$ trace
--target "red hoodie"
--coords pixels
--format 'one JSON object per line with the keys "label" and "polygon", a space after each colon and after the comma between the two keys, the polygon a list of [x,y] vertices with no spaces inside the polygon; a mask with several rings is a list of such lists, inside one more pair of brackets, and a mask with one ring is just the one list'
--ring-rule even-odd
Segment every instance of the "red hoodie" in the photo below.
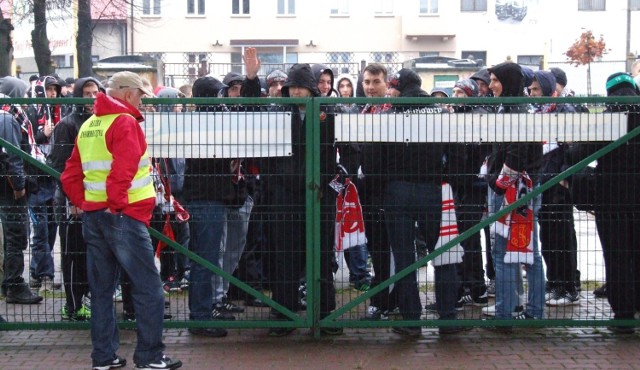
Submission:
{"label": "red hoodie", "polygon": [[86,212],[100,210],[108,208],[113,212],[120,211],[128,216],[145,223],[149,227],[152,211],[155,205],[155,198],[153,197],[129,204],[127,192],[138,169],[140,159],[147,149],[145,136],[140,124],[144,119],[138,109],[125,101],[98,92],[94,107],[94,114],[98,117],[111,114],[124,113],[117,117],[106,133],[106,145],[113,158],[111,169],[106,181],[107,193],[107,202],[86,201],[84,195],[83,175],[80,153],[78,152],[77,141],[70,158],[66,162],[65,169],[60,177],[64,191],[72,203]]}

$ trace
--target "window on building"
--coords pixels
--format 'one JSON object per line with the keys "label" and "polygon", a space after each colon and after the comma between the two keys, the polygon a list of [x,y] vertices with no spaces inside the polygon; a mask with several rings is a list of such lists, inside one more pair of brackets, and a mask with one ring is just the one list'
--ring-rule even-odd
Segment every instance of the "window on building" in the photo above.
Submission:
{"label": "window on building", "polygon": [[436,51],[427,51],[425,52],[419,52],[419,57],[426,57],[439,56],[440,52]]}
{"label": "window on building", "polygon": [[640,0],[630,0],[630,10],[635,11],[640,10]]}
{"label": "window on building", "polygon": [[487,0],[461,0],[461,11],[464,12],[485,11],[487,11]]}
{"label": "window on building", "polygon": [[330,52],[326,54],[326,61],[329,66],[333,69],[335,73],[339,74],[346,73],[357,73],[359,66],[357,63],[353,63],[353,53],[349,52]]}
{"label": "window on building", "polygon": [[393,13],[393,1],[391,0],[376,0],[375,5],[375,14],[378,15],[392,15]]}
{"label": "window on building", "polygon": [[72,68],[73,66],[73,57],[65,55],[52,55],[51,58],[55,66],[59,68]]}
{"label": "window on building", "polygon": [[237,15],[246,15],[250,14],[250,0],[232,0],[232,14]]}
{"label": "window on building", "polygon": [[477,62],[479,66],[484,66],[487,59],[487,52],[485,51],[464,51],[464,49],[461,53],[461,59],[468,59],[473,60]]}
{"label": "window on building", "polygon": [[420,14],[437,14],[438,12],[438,0],[420,0],[419,4],[420,6]]}
{"label": "window on building", "polygon": [[348,0],[332,0],[330,6],[330,14],[333,15],[348,15],[349,13],[349,4]]}
{"label": "window on building", "polygon": [[277,8],[278,6],[277,13],[279,15],[295,15],[295,0],[278,0]]}
{"label": "window on building", "polygon": [[541,62],[542,62],[543,56],[541,55],[519,55],[517,58],[517,63],[521,65],[530,66],[540,66]]}
{"label": "window on building", "polygon": [[578,5],[578,10],[581,11],[605,11],[606,9],[606,0],[579,0]]}
{"label": "window on building", "polygon": [[161,13],[161,0],[143,0],[143,14],[146,15],[160,15]]}
{"label": "window on building", "polygon": [[190,15],[204,15],[205,13],[205,0],[187,0],[187,14]]}

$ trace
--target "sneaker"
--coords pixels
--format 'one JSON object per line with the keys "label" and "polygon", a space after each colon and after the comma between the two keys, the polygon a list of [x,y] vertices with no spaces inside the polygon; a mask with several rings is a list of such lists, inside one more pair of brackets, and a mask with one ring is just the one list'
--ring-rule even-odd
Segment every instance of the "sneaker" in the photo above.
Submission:
{"label": "sneaker", "polygon": [[173,360],[166,356],[163,356],[160,360],[150,363],[142,365],[140,364],[136,364],[136,369],[146,369],[150,370],[157,369],[176,369],[181,367],[182,365],[181,361],[177,360]]}
{"label": "sneaker", "polygon": [[49,276],[44,276],[41,280],[41,285],[39,289],[39,293],[53,292],[54,290],[53,282],[52,278],[48,277]]}
{"label": "sneaker", "polygon": [[180,279],[179,285],[182,290],[184,290],[188,289],[189,285],[189,281],[185,276],[181,281]]}
{"label": "sneaker", "polygon": [[60,312],[62,320],[68,320],[72,321],[75,319],[72,313],[70,313],[66,305],[65,305],[61,308]]}
{"label": "sneaker", "polygon": [[258,307],[269,307],[269,305],[259,299],[254,297],[251,297],[245,300],[245,306]]}
{"label": "sneaker", "polygon": [[199,328],[193,327],[195,328],[189,328],[188,330],[191,334],[201,336],[213,337],[218,338],[227,336],[228,333],[226,329],[220,328]]}
{"label": "sneaker", "polygon": [[299,305],[301,310],[306,310],[307,305],[306,302],[307,291],[306,286],[306,282],[301,282],[300,286],[299,287]]}
{"label": "sneaker", "polygon": [[126,359],[116,355],[116,358],[112,360],[113,361],[109,363],[104,365],[93,366],[92,369],[95,370],[107,370],[115,368],[120,368],[125,366],[126,364]]}
{"label": "sneaker", "polygon": [[241,313],[246,312],[244,308],[237,305],[226,299],[225,299],[220,303],[219,303],[214,307],[221,311],[232,313]]}
{"label": "sneaker", "polygon": [[163,288],[165,292],[181,292],[182,290],[180,283],[172,276],[171,276],[163,283]]}
{"label": "sneaker", "polygon": [[[490,305],[492,306],[483,307],[481,311],[482,311],[482,314],[486,316],[495,317],[496,313],[496,310],[495,305]],[[518,306],[517,305],[512,313],[513,318],[519,314],[519,313],[524,311],[524,307],[521,305]]]}
{"label": "sneaker", "polygon": [[482,296],[475,299],[472,298],[471,294],[467,293],[466,293],[456,302],[455,307],[458,311],[463,309],[465,305],[482,306],[486,306],[488,303],[488,297],[486,294]]}
{"label": "sneaker", "polygon": [[395,327],[391,329],[394,333],[402,335],[408,337],[418,337],[422,334],[422,330],[421,327]]}
{"label": "sneaker", "polygon": [[91,309],[83,304],[80,308],[76,313],[76,318],[81,321],[87,321],[91,319]]}
{"label": "sneaker", "polygon": [[489,283],[487,284],[487,288],[486,292],[489,298],[490,297],[495,297],[496,292],[495,281],[496,280],[489,280]]}
{"label": "sneaker", "polygon": [[367,311],[365,315],[362,319],[363,320],[377,321],[380,320],[387,320],[388,318],[387,314],[384,311],[377,307],[371,305],[367,307]]}
{"label": "sneaker", "polygon": [[235,320],[235,316],[231,313],[225,310],[222,310],[217,307],[219,306],[215,306],[212,310],[211,316],[213,320]]}
{"label": "sneaker", "polygon": [[519,311],[521,312],[516,312],[512,313],[512,315],[513,319],[520,320],[531,320],[536,318],[532,315],[524,311]]}
{"label": "sneaker", "polygon": [[546,292],[545,295],[545,302],[548,302],[555,299],[558,299],[563,296],[565,291],[563,289],[557,288],[552,288]]}
{"label": "sneaker", "polygon": [[580,305],[580,295],[576,292],[572,293],[566,292],[546,302],[547,306],[563,306]]}
{"label": "sneaker", "polygon": [[607,296],[606,283],[604,284],[593,291],[594,296],[597,298],[606,298]]}

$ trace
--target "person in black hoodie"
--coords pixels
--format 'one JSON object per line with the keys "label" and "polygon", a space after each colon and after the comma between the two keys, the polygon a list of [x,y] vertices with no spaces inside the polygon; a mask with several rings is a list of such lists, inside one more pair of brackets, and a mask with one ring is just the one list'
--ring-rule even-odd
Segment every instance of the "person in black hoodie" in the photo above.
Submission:
{"label": "person in black hoodie", "polygon": [[[504,263],[507,240],[499,235],[495,235],[492,251],[493,260],[496,272],[496,299],[495,314],[497,319],[524,318],[542,318],[544,311],[544,289],[545,281],[543,272],[542,259],[538,249],[536,224],[534,216],[533,228],[533,251],[534,263],[527,266],[528,297],[526,312],[520,312],[517,283],[521,280],[521,263]],[[542,157],[542,143],[499,143],[494,145],[491,155],[487,158],[489,193],[488,197],[489,215],[495,214],[501,207],[505,192],[502,179],[507,177],[511,180],[526,172],[532,179],[533,184],[537,184],[536,178]],[[521,68],[518,64],[505,62],[489,68],[490,78],[490,87],[495,97],[524,97],[524,85],[525,77]],[[504,104],[497,108],[496,113],[528,113],[528,106],[521,104]],[[535,201],[533,206],[535,210],[539,201]]]}
{"label": "person in black hoodie", "polygon": [[[580,303],[580,297],[575,284],[577,272],[577,240],[574,227],[573,206],[568,180],[563,180],[542,194],[542,203],[539,216],[541,251],[547,268],[546,273],[547,278],[545,299],[547,306],[563,306],[576,305]],[[544,155],[542,161],[539,180],[542,185],[565,169],[565,151],[569,144],[560,142],[544,143],[543,149]],[[532,83],[529,87],[530,97],[557,97],[556,84],[556,78],[552,72],[539,70],[534,72]],[[552,103],[553,104],[534,105],[534,113],[575,112],[573,105]]]}
{"label": "person in black hoodie", "polygon": [[[43,298],[32,292],[22,276],[24,269],[24,251],[28,244],[28,221],[25,171],[22,159],[18,156],[2,149],[0,153],[0,169],[3,179],[0,183],[0,218],[3,227],[4,243],[4,258],[3,262],[4,274],[1,286],[2,293],[6,296],[6,303],[29,304],[35,304],[41,302]],[[21,125],[19,121],[26,121],[25,125],[30,124],[18,105],[0,104],[0,136],[7,141],[15,146],[19,146],[21,142]],[[28,87],[24,82],[16,78],[8,76],[0,78],[0,97],[23,98]],[[0,317],[0,322],[5,320]]]}
{"label": "person in black hoodie", "polygon": [[[440,143],[419,143],[373,143],[368,145],[369,152],[364,156],[368,176],[383,177],[385,185],[381,190],[383,195],[383,205],[389,241],[392,250],[396,271],[401,271],[416,261],[415,243],[416,237],[416,222],[418,226],[417,232],[423,237],[429,252],[434,251],[440,235],[442,208],[442,185],[444,178],[445,161],[449,156],[448,145]],[[436,308],[441,320],[456,320],[455,302],[459,282],[456,263],[462,259],[461,247],[459,252],[451,250],[433,260],[435,275]],[[405,320],[419,320],[422,312],[416,270],[396,282],[394,290],[398,291],[400,313]],[[423,97],[430,96],[420,87],[421,79],[413,70],[402,69],[391,78],[389,84],[389,95],[404,97]],[[394,112],[405,114],[442,114],[442,109],[429,104],[401,103],[391,105]],[[393,331],[404,336],[419,336],[422,328],[418,327],[394,327]],[[440,327],[439,334],[454,334],[465,329],[458,327]]]}
{"label": "person in black hoodie", "polygon": [[[55,180],[50,176],[45,174],[29,164],[27,171],[30,175],[29,180],[30,184],[29,207],[32,220],[32,234],[31,245],[32,257],[30,264],[31,286],[40,288],[42,292],[53,290],[54,270],[53,249],[55,244],[57,227],[55,220],[50,216],[54,214],[53,201],[55,193]],[[35,140],[44,156],[48,156],[51,150],[51,144],[54,139],[53,130],[61,118],[61,105],[40,104],[29,107],[27,113],[33,126]],[[55,76],[43,76],[36,81],[33,91],[36,98],[61,98],[61,83]]]}
{"label": "person in black hoodie", "polygon": [[[190,221],[190,249],[201,257],[219,267],[219,255],[226,222],[226,207],[239,207],[244,204],[247,195],[246,182],[231,170],[231,159],[219,158],[187,158],[185,171],[184,192],[185,205],[191,216]],[[205,321],[212,319],[212,299],[213,291],[212,283],[213,273],[199,264],[193,263],[191,267],[191,280],[189,286],[189,307],[191,320]],[[197,78],[193,85],[192,92],[194,98],[218,98],[219,91],[226,86],[215,78],[208,76]],[[189,328],[191,334],[215,337],[222,337],[227,335],[226,329],[218,328]],[[205,112],[218,111],[221,107],[213,105],[197,105],[196,112]],[[208,124],[205,120],[200,124]]]}
{"label": "person in black hoodie", "polygon": [[[76,207],[69,203],[58,181],[54,201],[56,212],[56,218],[58,223],[61,248],[63,281],[66,299],[65,305],[61,309],[62,318],[66,320],[88,320],[91,316],[90,306],[82,298],[88,298],[89,289],[87,276],[86,253],[86,245],[82,236],[81,211]],[[71,155],[80,127],[93,113],[93,104],[80,104],[74,106],[72,112],[61,120],[56,126],[53,134],[55,138],[50,154],[47,159],[47,164],[60,173],[64,170],[66,161]],[[74,86],[73,96],[77,98],[95,98],[98,92],[106,92],[98,80],[91,77],[78,79]]]}
{"label": "person in black hoodie", "polygon": [[320,93],[320,96],[327,97],[339,97],[340,95],[338,91],[334,87],[334,74],[332,69],[327,66],[323,64],[314,64],[311,68],[314,78],[317,83],[317,87]]}
{"label": "person in black hoodie", "polygon": [[[640,220],[638,216],[638,207],[640,203],[640,163],[638,159],[640,151],[640,138],[636,137],[597,160],[596,171],[596,202],[595,206],[596,224],[603,250],[606,276],[606,294],[614,314],[614,320],[633,319],[640,306],[640,244]],[[629,74],[620,72],[608,77],[606,84],[607,96],[640,96],[640,90]],[[630,131],[640,126],[640,104],[608,104],[606,112],[628,112],[627,129]],[[608,328],[618,334],[634,334],[635,327],[614,325]],[[594,151],[600,146],[596,144],[585,144],[581,151],[586,154]]]}
{"label": "person in black hoodie", "polygon": [[[491,148],[490,145],[475,142],[453,144],[450,146],[464,152],[457,158],[462,159],[460,163],[450,164],[448,171],[448,176],[454,188],[457,218],[461,234],[481,221],[485,209],[487,190],[487,185],[486,181],[477,177],[482,165]],[[480,233],[476,233],[461,243],[464,249],[464,255],[463,262],[457,267],[462,281],[459,292],[456,307],[461,310],[464,305],[486,305],[488,301],[487,287],[485,283],[482,256],[482,249]],[[475,80],[470,78],[457,81],[453,89],[453,96],[457,98],[477,97],[479,93],[479,87]],[[454,113],[477,113],[484,114],[488,113],[484,106],[464,104],[453,104],[451,108]]]}
{"label": "person in black hoodie", "polygon": [[[265,180],[267,192],[265,206],[271,216],[268,222],[270,241],[269,245],[275,255],[276,264],[271,277],[273,298],[277,302],[294,312],[300,310],[299,291],[299,277],[304,268],[305,256],[306,222],[305,203],[307,186],[305,182],[305,149],[308,144],[304,126],[312,119],[307,120],[305,105],[288,107],[276,107],[292,111],[291,124],[292,155],[285,157],[270,157],[263,160],[264,169],[262,173]],[[335,289],[333,283],[334,239],[333,228],[335,221],[335,194],[329,185],[336,172],[336,153],[333,116],[321,109],[319,114],[320,124],[320,184],[317,190],[321,202],[320,249],[320,313],[321,319],[336,308]],[[288,78],[282,88],[282,96],[300,98],[321,96],[309,64],[296,64],[287,72]],[[269,336],[285,336],[292,332],[294,328],[270,328]],[[342,333],[342,328],[321,328],[323,334],[338,335]],[[347,160],[350,153],[346,150],[341,150],[341,160]],[[282,314],[272,311],[272,316],[277,319],[283,319]]]}

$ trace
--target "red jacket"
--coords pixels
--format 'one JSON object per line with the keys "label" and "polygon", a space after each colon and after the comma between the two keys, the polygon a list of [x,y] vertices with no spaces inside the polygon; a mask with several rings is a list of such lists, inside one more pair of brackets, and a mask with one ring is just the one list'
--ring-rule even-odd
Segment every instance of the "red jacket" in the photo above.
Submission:
{"label": "red jacket", "polygon": [[98,202],[86,201],[84,195],[83,174],[80,154],[77,145],[77,140],[71,156],[67,161],[61,179],[63,190],[72,203],[85,211],[94,211],[108,208],[113,212],[120,211],[125,214],[148,225],[155,205],[155,198],[153,197],[129,204],[127,192],[138,169],[140,159],[147,149],[145,136],[140,124],[144,119],[137,108],[122,100],[98,93],[94,107],[94,114],[99,117],[110,114],[125,113],[117,117],[106,133],[106,144],[113,157],[111,169],[106,181],[107,195],[107,202]]}

